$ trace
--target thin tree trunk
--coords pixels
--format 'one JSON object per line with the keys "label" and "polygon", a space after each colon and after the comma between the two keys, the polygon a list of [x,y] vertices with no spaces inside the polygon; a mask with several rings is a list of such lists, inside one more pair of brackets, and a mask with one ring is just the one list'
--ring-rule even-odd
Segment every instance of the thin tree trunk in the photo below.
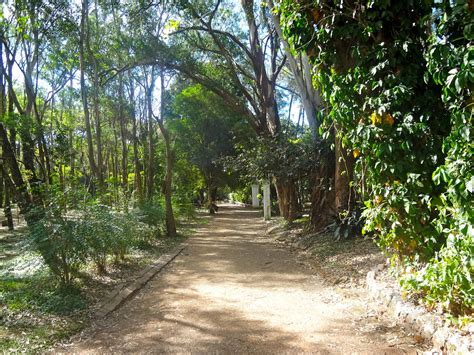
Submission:
{"label": "thin tree trunk", "polygon": [[333,219],[336,214],[335,203],[334,185],[335,167],[335,153],[329,148],[322,150],[318,158],[319,164],[313,178],[311,198],[311,224],[315,230],[319,230],[327,226]]}
{"label": "thin tree trunk", "polygon": [[164,184],[165,205],[166,223],[166,228],[168,237],[176,237],[176,224],[173,211],[172,202],[172,182],[174,162],[174,153],[171,145],[169,133],[164,124],[164,110],[165,90],[164,75],[163,71],[160,75],[161,90],[160,117],[157,119],[159,128],[163,137],[165,144],[166,166],[166,170]]}
{"label": "thin tree trunk", "polygon": [[69,132],[69,154],[70,174],[70,179],[73,180],[75,175],[75,161],[74,144],[73,133],[73,129],[70,129]]}
{"label": "thin tree trunk", "polygon": [[[321,106],[321,99],[318,91],[314,89],[311,80],[311,73],[309,63],[306,56],[301,58],[301,65],[298,65],[298,61],[294,56],[287,41],[284,38],[281,27],[280,18],[277,11],[274,11],[274,4],[273,0],[269,0],[269,4],[271,17],[272,22],[280,40],[283,48],[286,55],[289,67],[294,77],[306,115],[310,127],[314,137],[318,136],[319,122],[316,115]],[[307,85],[309,80],[310,85]]]}
{"label": "thin tree trunk", "polygon": [[[259,92],[259,103],[261,111],[260,115],[266,126],[266,132],[271,136],[276,136],[280,131],[280,121],[278,113],[278,107],[275,96],[276,70],[273,70],[271,78],[268,74],[266,68],[266,60],[262,45],[259,38],[258,27],[254,14],[254,0],[242,0],[241,2],[249,30],[250,48],[252,64],[256,80],[256,84]],[[276,59],[276,51],[272,52],[272,65],[274,57]]]}
{"label": "thin tree trunk", "polygon": [[99,172],[96,164],[95,157],[92,132],[90,120],[90,114],[88,100],[88,90],[86,85],[85,76],[86,67],[85,56],[86,36],[87,36],[88,8],[89,4],[88,0],[82,0],[82,5],[80,29],[80,46],[79,50],[80,68],[80,78],[81,94],[83,106],[85,124],[88,150],[88,157],[89,163],[93,176],[99,179]]}
{"label": "thin tree trunk", "polygon": [[148,153],[147,176],[147,199],[150,200],[152,199],[154,191],[154,160],[155,154],[153,138],[153,121],[152,100],[152,96],[154,89],[155,84],[154,69],[150,76],[150,83],[147,83],[146,92],[147,115],[148,123],[148,142]]}
{"label": "thin tree trunk", "polygon": [[94,117],[96,138],[97,152],[97,176],[100,188],[103,190],[105,187],[104,183],[103,164],[103,157],[102,134],[99,105],[99,98],[98,89],[99,85],[98,70],[97,60],[93,57],[94,82],[93,107],[94,105]]}
{"label": "thin tree trunk", "polygon": [[342,145],[342,141],[336,132],[335,139],[335,206],[337,213],[339,213],[352,210],[354,202],[353,189],[349,183],[353,180],[354,166],[354,158]]}
{"label": "thin tree trunk", "polygon": [[128,154],[128,150],[126,140],[127,136],[126,131],[126,119],[123,108],[124,104],[123,80],[123,76],[119,75],[119,114],[120,128],[121,140],[122,154],[121,158],[122,158],[121,162],[122,174],[122,187],[125,193],[129,192],[128,191],[128,166],[127,162]]}
{"label": "thin tree trunk", "polygon": [[137,120],[135,108],[135,98],[133,81],[131,78],[130,83],[130,98],[129,100],[132,106],[131,110],[132,126],[133,151],[134,171],[134,185],[136,192],[138,201],[141,201],[143,197],[143,191],[141,175],[141,165],[139,157],[139,150],[138,148],[139,138],[137,135]]}
{"label": "thin tree trunk", "polygon": [[113,135],[114,138],[113,143],[113,152],[112,156],[113,162],[113,181],[114,191],[120,185],[119,174],[120,176],[119,151],[119,147],[118,149],[119,142],[118,131],[116,125],[116,123],[114,119],[112,119],[112,123]]}
{"label": "thin tree trunk", "polygon": [[65,184],[64,166],[63,164],[58,164],[59,178],[59,184],[61,192],[64,193],[66,189]]}
{"label": "thin tree trunk", "polygon": [[5,187],[4,189],[5,183],[4,184],[5,176],[5,170],[3,166],[3,162],[4,161],[0,162],[0,207],[1,209],[4,205],[3,203],[5,195]]}
{"label": "thin tree trunk", "polygon": [[[17,158],[6,128],[2,122],[0,122],[0,142],[2,149],[2,158],[5,165],[11,173],[14,187],[17,194],[17,198],[20,209],[24,215],[29,227],[32,227],[34,223],[41,219],[43,215],[43,206],[39,189],[33,185],[31,190],[35,197],[34,199],[29,193],[26,181],[23,178]],[[1,85],[0,90],[0,114],[2,118],[5,114],[6,91],[5,82],[6,73],[8,80],[8,87],[9,99],[15,96],[13,85],[12,77],[7,75],[12,73],[13,61],[7,54],[7,67],[5,72],[3,50],[3,46],[0,45],[0,81]],[[34,170],[34,148],[33,151],[28,151],[28,154],[23,158],[28,160],[28,165],[24,160],[25,168],[29,169],[33,167],[32,174],[32,179],[35,179]],[[4,167],[4,181],[9,183],[10,179]],[[9,113],[13,113],[13,105],[9,106]],[[33,209],[35,202],[37,204],[36,209]],[[25,134],[26,139],[30,138],[29,135]],[[29,213],[33,210],[35,213]]]}
{"label": "thin tree trunk", "polygon": [[7,221],[8,230],[12,231],[13,229],[14,231],[14,226],[13,217],[11,209],[11,202],[10,191],[11,187],[9,183],[8,185],[7,179],[9,179],[7,175],[6,176],[6,171],[4,168],[3,171],[5,178],[3,182],[4,182],[4,192],[5,190],[4,198],[5,196],[4,203],[4,211],[5,217]]}
{"label": "thin tree trunk", "polygon": [[213,180],[211,176],[211,174],[210,173],[207,179],[207,195],[208,202],[207,200],[209,212],[211,214],[215,214],[214,203],[214,194],[213,190],[214,190],[213,184]]}

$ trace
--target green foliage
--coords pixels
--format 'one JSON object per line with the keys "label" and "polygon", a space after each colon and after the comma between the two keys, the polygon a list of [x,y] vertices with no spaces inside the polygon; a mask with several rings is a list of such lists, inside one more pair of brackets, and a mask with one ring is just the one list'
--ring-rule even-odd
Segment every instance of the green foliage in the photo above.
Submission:
{"label": "green foliage", "polygon": [[[88,249],[88,255],[95,263],[100,273],[105,272],[109,256],[115,256],[116,260],[123,260],[131,247],[145,244],[153,238],[155,229],[150,224],[140,221],[142,214],[140,210],[134,213],[126,212],[118,212],[107,206],[103,205],[93,205],[85,208],[79,221],[77,221],[78,227],[78,233],[86,244]],[[152,214],[148,213],[148,223],[151,215]]]}
{"label": "green foliage", "polygon": [[442,98],[444,105],[450,116],[451,131],[443,141],[443,151],[446,155],[445,161],[433,173],[433,179],[440,192],[432,202],[437,213],[433,223],[438,232],[448,236],[446,243],[432,260],[425,265],[420,266],[413,276],[407,275],[403,283],[405,288],[423,296],[426,302],[432,305],[439,301],[445,309],[455,314],[470,314],[474,308],[474,204],[473,200],[474,186],[474,162],[472,158],[474,152],[472,116],[473,111],[472,92],[474,81],[474,51],[470,43],[473,37],[472,24],[474,20],[474,14],[467,2],[459,1],[454,5],[440,4],[436,19],[436,30],[432,36],[430,48],[426,56],[428,63],[428,73],[442,89]]}
{"label": "green foliage", "polygon": [[176,198],[172,200],[173,206],[173,210],[177,219],[181,219],[185,220],[195,218],[196,216],[196,212],[195,207],[191,202],[187,202],[183,201],[178,198]]}
{"label": "green foliage", "polygon": [[97,266],[99,273],[103,273],[106,271],[107,257],[110,255],[122,254],[122,247],[126,246],[127,239],[128,235],[122,227],[123,223],[117,224],[119,221],[109,207],[102,205],[95,205],[85,209],[78,222],[78,233],[86,246],[88,250],[88,254]]}
{"label": "green foliage", "polygon": [[474,81],[472,39],[473,8],[470,2],[462,0],[455,2],[409,2],[369,1],[341,7],[331,1],[319,0],[314,2],[282,0],[279,9],[283,23],[283,30],[295,49],[306,51],[315,68],[314,81],[329,107],[320,132],[326,139],[334,126],[345,148],[352,151],[356,161],[354,183],[364,204],[365,232],[375,232],[378,244],[401,260],[417,261],[419,272],[405,285],[425,296],[427,301],[455,305],[446,308],[455,313],[472,309],[472,289],[467,282],[472,279],[472,267],[473,205],[472,89]]}
{"label": "green foliage", "polygon": [[77,310],[85,308],[86,302],[79,290],[73,287],[58,287],[57,282],[52,278],[41,275],[39,276],[19,279],[15,278],[4,278],[0,279],[0,302],[6,306],[8,310],[16,311],[35,310],[50,314],[67,315]]}
{"label": "green foliage", "polygon": [[230,200],[239,202],[247,204],[251,203],[251,186],[247,184],[244,188],[237,189],[229,194],[229,196]]}
{"label": "green foliage", "polygon": [[3,306],[0,310],[0,352],[7,353],[16,352],[35,353],[45,351],[46,347],[51,346],[59,340],[66,338],[82,329],[86,324],[83,311],[88,304],[84,294],[74,287],[58,286],[57,280],[48,275],[41,273],[27,278],[0,277],[0,302]]}
{"label": "green foliage", "polygon": [[[227,107],[221,98],[200,85],[192,85],[184,88],[177,87],[177,93],[172,110],[176,118],[170,122],[170,127],[177,137],[175,147],[178,159],[177,168],[184,173],[189,173],[176,179],[183,184],[177,188],[196,199],[200,199],[202,190],[207,191],[218,186],[229,185],[237,185],[239,181],[237,175],[225,170],[223,162],[225,158],[236,157],[235,144],[244,144],[253,137],[253,133],[248,126],[242,116],[237,114]],[[191,188],[185,191],[186,183]],[[175,202],[186,203],[182,199]]]}
{"label": "green foliage", "polygon": [[92,204],[66,213],[57,206],[53,206],[47,209],[43,219],[35,223],[29,235],[33,247],[39,252],[50,269],[59,279],[64,284],[70,284],[80,269],[87,261],[92,260],[100,273],[104,273],[110,257],[114,256],[116,260],[123,260],[130,248],[148,243],[156,234],[156,227],[152,227],[159,213],[158,223],[162,223],[162,207],[158,212],[149,207],[143,211],[119,212],[107,206]]}
{"label": "green foliage", "polygon": [[60,279],[62,283],[67,284],[71,282],[78,271],[80,266],[84,263],[87,257],[87,245],[79,232],[78,225],[75,221],[70,220],[63,216],[58,208],[53,207],[45,212],[43,219],[35,223],[30,229],[29,238],[33,246],[41,255],[46,263],[54,274]]}
{"label": "green foliage", "polygon": [[440,303],[445,310],[457,315],[472,315],[472,311],[474,307],[474,240],[472,236],[457,236],[450,234],[446,244],[436,256],[428,263],[420,265],[415,265],[416,269],[412,272],[404,275],[401,282],[404,289],[423,297],[424,302],[429,306],[433,307]]}
{"label": "green foliage", "polygon": [[294,135],[288,136],[282,135],[272,138],[260,137],[255,139],[251,146],[240,146],[238,158],[230,158],[226,160],[227,168],[242,172],[249,183],[255,181],[255,179],[265,179],[272,176],[286,180],[296,180],[309,175],[317,165],[315,144],[309,135],[304,135],[301,137]]}

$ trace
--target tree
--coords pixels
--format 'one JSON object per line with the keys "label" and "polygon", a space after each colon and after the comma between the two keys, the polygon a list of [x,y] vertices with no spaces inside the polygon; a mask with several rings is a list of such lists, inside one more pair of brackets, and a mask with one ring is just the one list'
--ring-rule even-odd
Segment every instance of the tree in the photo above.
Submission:
{"label": "tree", "polygon": [[224,168],[224,158],[236,155],[234,147],[235,139],[249,138],[253,136],[242,123],[246,119],[227,108],[220,97],[200,85],[191,85],[181,90],[176,97],[173,110],[175,115],[180,118],[173,121],[173,128],[176,133],[177,139],[176,143],[179,150],[184,153],[188,161],[199,169],[203,176],[206,185],[207,203],[210,212],[217,195],[217,188],[226,185],[233,178]]}
{"label": "tree", "polygon": [[[221,97],[232,107],[245,117],[258,135],[272,139],[280,134],[280,119],[276,94],[276,83],[279,75],[285,64],[286,58],[281,52],[279,39],[269,18],[269,13],[262,7],[261,17],[262,21],[258,23],[255,14],[258,8],[254,1],[241,1],[243,20],[247,23],[246,33],[236,29],[237,23],[229,23],[220,11],[222,1],[218,1],[210,10],[187,2],[185,7],[188,21],[176,31],[175,35],[181,34],[188,45],[197,48],[203,53],[204,61],[198,65],[190,64],[189,60],[176,64],[171,64],[175,68]],[[275,176],[274,181],[277,188],[281,215],[291,220],[299,213],[295,191],[295,181],[291,179],[282,180]],[[220,68],[224,69],[230,79],[230,83],[225,81],[221,71],[216,71],[214,67],[208,65],[207,61],[216,59],[221,62]],[[225,26],[229,28],[234,28],[234,32],[221,29]]]}
{"label": "tree", "polygon": [[172,185],[174,161],[175,159],[173,150],[171,146],[171,139],[169,130],[165,126],[164,110],[165,100],[165,92],[166,88],[165,83],[165,73],[161,70],[160,77],[160,113],[159,117],[155,117],[158,123],[159,128],[165,144],[166,170],[163,187],[165,199],[166,228],[168,237],[176,237],[176,224],[173,212],[172,199]]}
{"label": "tree", "polygon": [[[437,298],[454,306],[450,310],[458,314],[472,308],[472,292],[465,288],[473,274],[465,268],[456,280],[446,274],[446,270],[459,262],[472,248],[472,241],[466,234],[469,228],[459,229],[454,232],[451,228],[458,223],[466,226],[465,214],[451,215],[453,223],[443,229],[448,194],[466,211],[471,211],[472,204],[464,199],[465,193],[453,187],[463,185],[473,172],[465,161],[447,158],[448,146],[456,146],[456,151],[469,154],[471,147],[463,143],[470,133],[467,127],[464,137],[459,136],[455,145],[451,139],[454,125],[471,126],[463,104],[472,93],[469,89],[468,49],[472,31],[465,21],[472,21],[473,12],[470,2],[395,2],[352,3],[342,8],[330,1],[294,2],[285,0],[279,3],[285,34],[294,47],[307,51],[314,66],[318,68],[314,78],[331,107],[326,122],[326,130],[331,125],[339,132],[337,136],[341,147],[352,151],[352,157],[356,159],[352,184],[358,187],[359,199],[364,200],[364,231],[376,233],[378,243],[398,259],[420,269],[416,276],[408,276],[407,287],[428,295],[427,301],[432,302]],[[463,170],[463,179],[449,167],[454,160],[459,164],[456,171]],[[452,185],[448,192],[443,190],[441,181]],[[445,272],[441,282],[436,281],[441,274]]]}

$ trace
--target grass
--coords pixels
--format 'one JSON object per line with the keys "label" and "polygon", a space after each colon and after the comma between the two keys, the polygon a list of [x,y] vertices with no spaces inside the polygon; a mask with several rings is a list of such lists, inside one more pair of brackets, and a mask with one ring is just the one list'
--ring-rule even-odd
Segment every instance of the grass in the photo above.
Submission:
{"label": "grass", "polygon": [[60,287],[55,279],[46,272],[40,271],[33,276],[25,277],[15,277],[7,276],[0,278],[0,302],[3,306],[0,310],[0,334],[2,334],[0,342],[0,352],[35,352],[45,348],[83,328],[87,323],[85,311],[88,304],[86,296],[78,289],[73,287],[68,288]]}
{"label": "grass", "polygon": [[26,310],[37,311],[47,314],[64,315],[70,315],[73,311],[84,309],[86,305],[86,301],[80,290],[75,287],[61,287],[53,277],[44,273],[37,276],[26,278],[4,278],[0,279],[0,302],[5,305],[8,310],[13,312]]}

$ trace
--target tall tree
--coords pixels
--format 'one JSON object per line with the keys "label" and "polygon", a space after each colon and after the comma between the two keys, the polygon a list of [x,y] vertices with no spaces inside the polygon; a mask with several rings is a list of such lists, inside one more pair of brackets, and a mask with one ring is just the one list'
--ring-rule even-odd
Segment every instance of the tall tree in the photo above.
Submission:
{"label": "tall tree", "polygon": [[[252,0],[241,0],[242,18],[231,24],[220,13],[222,1],[217,1],[213,7],[205,9],[187,1],[184,7],[189,15],[186,23],[176,31],[175,35],[182,34],[188,46],[199,49],[203,56],[203,62],[196,64],[194,59],[183,60],[179,63],[173,62],[166,64],[173,67],[218,95],[238,112],[246,117],[249,123],[260,136],[271,138],[279,135],[281,127],[277,99],[277,81],[280,73],[286,62],[286,57],[281,51],[280,41],[270,20],[268,11],[262,11],[259,17],[255,15],[260,7]],[[300,209],[296,195],[295,181],[291,179],[283,179],[275,178],[281,216],[291,220],[299,214]],[[212,70],[208,63],[213,60],[219,60],[218,70]],[[243,31],[237,28],[240,20],[247,24]],[[224,30],[225,26],[230,26],[229,30]],[[225,76],[221,70],[225,70]]]}
{"label": "tall tree", "polygon": [[88,88],[86,82],[86,58],[87,44],[89,32],[88,28],[89,16],[89,0],[82,0],[80,27],[79,53],[80,61],[80,79],[81,93],[86,131],[87,138],[88,156],[89,164],[93,175],[99,180],[100,176],[99,169],[96,163],[93,140],[92,127],[91,128],[90,112],[88,98]]}
{"label": "tall tree", "polygon": [[172,188],[173,170],[175,157],[173,149],[171,145],[171,139],[169,130],[165,126],[164,110],[165,100],[165,92],[166,88],[165,83],[165,74],[163,70],[160,71],[160,112],[159,117],[155,117],[158,123],[159,128],[165,144],[166,170],[163,185],[163,189],[165,200],[165,214],[167,235],[170,237],[176,237],[176,224],[173,211],[172,200]]}

